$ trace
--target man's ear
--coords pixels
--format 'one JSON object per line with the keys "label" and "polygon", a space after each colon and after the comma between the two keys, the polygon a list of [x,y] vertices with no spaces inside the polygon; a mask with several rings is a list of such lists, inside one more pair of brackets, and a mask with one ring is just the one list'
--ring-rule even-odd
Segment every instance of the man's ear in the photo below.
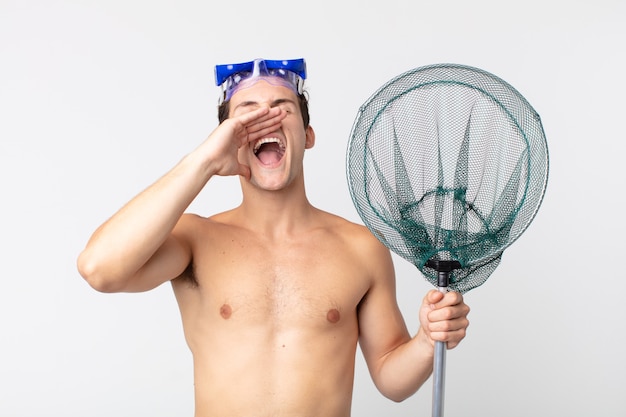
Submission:
{"label": "man's ear", "polygon": [[306,134],[305,149],[309,149],[313,147],[315,143],[315,133],[312,127],[309,125],[306,129]]}

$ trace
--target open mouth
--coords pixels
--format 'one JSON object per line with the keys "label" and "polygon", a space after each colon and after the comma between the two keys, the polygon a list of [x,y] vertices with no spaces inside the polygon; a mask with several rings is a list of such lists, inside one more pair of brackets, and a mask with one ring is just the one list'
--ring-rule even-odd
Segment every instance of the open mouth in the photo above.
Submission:
{"label": "open mouth", "polygon": [[278,163],[284,155],[285,151],[285,145],[280,139],[273,137],[260,139],[256,142],[254,148],[254,153],[263,165],[272,165]]}

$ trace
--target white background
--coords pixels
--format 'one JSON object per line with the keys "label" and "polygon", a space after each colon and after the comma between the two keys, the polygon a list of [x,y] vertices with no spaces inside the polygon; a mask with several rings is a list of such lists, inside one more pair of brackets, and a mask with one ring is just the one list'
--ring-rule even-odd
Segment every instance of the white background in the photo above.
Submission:
{"label": "white background", "polygon": [[[312,122],[318,141],[305,158],[309,199],[321,208],[360,222],[348,193],[344,158],[350,130],[359,106],[386,81],[410,69],[429,64],[448,62],[476,66],[500,76],[518,89],[541,115],[550,148],[551,168],[546,198],[535,220],[523,236],[505,252],[502,263],[486,284],[465,295],[472,308],[470,332],[462,345],[448,353],[445,414],[452,416],[626,416],[625,294],[624,221],[626,7],[624,1],[486,1],[268,1],[0,0],[0,278],[0,417],[64,416],[69,417],[193,416],[192,359],[183,339],[180,318],[169,284],[144,294],[99,294],[78,276],[74,261],[93,230],[124,203],[155,180],[202,141],[216,125],[217,88],[213,80],[213,65],[260,58],[307,58]],[[432,386],[429,381],[416,396],[399,405],[383,398],[374,388],[358,352],[353,416],[429,416]],[[398,299],[412,333],[417,330],[417,306],[430,286],[411,264],[397,258]],[[236,205],[240,197],[237,179],[213,179],[189,209],[205,216]]]}

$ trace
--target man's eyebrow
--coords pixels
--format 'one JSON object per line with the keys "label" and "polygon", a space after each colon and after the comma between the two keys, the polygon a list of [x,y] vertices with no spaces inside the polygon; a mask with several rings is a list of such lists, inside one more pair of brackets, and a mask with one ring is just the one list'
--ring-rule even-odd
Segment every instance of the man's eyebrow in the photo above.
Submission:
{"label": "man's eyebrow", "polygon": [[[295,105],[297,104],[294,100],[287,98],[280,98],[275,100],[270,103],[270,107],[275,107],[285,103],[289,103]],[[259,106],[259,102],[252,100],[247,100],[249,101],[244,101],[238,104],[233,110],[238,109],[236,108],[254,107],[258,107]]]}
{"label": "man's eyebrow", "polygon": [[270,105],[270,107],[275,107],[281,104],[287,103],[294,104],[295,106],[296,102],[294,100],[286,98],[279,98],[281,99],[274,100]]}
{"label": "man's eyebrow", "polygon": [[245,101],[240,103],[232,110],[242,107],[258,106],[258,102],[254,101]]}

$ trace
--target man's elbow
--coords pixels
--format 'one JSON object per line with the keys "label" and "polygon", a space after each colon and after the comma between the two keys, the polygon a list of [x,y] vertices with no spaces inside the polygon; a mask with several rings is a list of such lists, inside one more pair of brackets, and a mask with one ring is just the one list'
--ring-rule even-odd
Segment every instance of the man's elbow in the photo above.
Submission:
{"label": "man's elbow", "polygon": [[375,384],[382,395],[393,402],[400,403],[410,398],[419,390],[423,383],[416,384],[416,382],[410,382],[410,383],[398,381],[392,381],[388,380],[386,381],[379,381]]}
{"label": "man's elbow", "polygon": [[91,287],[100,292],[105,293],[114,293],[123,291],[123,285],[121,280],[114,278],[111,274],[107,274],[104,268],[92,259],[83,251],[79,256],[77,262],[77,269],[80,274]]}
{"label": "man's elbow", "polygon": [[412,392],[411,394],[402,393],[398,392],[386,392],[388,393],[383,392],[382,394],[387,398],[392,401],[398,403],[400,403],[404,401],[412,396]]}

